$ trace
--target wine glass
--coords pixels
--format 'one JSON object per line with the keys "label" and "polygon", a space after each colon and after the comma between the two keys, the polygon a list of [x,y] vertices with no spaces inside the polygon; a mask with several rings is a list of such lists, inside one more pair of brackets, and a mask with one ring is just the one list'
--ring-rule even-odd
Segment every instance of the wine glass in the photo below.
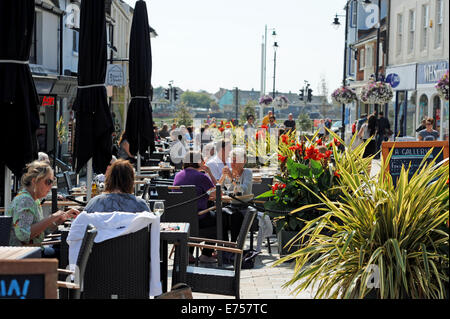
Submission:
{"label": "wine glass", "polygon": [[164,212],[164,202],[162,201],[156,201],[154,204],[153,211],[156,216],[161,217],[161,216]]}
{"label": "wine glass", "polygon": [[231,192],[231,189],[232,183],[231,179],[227,176],[224,180],[224,185],[226,189],[226,192],[227,194]]}

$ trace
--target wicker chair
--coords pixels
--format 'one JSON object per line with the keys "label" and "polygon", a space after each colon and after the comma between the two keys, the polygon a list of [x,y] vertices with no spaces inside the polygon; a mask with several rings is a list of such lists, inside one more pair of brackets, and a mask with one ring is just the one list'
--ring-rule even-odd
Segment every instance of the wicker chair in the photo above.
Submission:
{"label": "wicker chair", "polygon": [[[271,190],[271,186],[273,182],[273,178],[262,178],[261,183],[253,183],[252,190],[253,193],[255,198],[260,195],[267,191]],[[253,233],[259,229],[253,225],[252,224],[252,228],[250,230],[250,234],[251,234],[250,238],[251,248],[253,247]],[[270,238],[272,237],[267,237],[267,242],[268,252],[271,253],[271,245]],[[267,199],[268,198],[265,198],[261,199],[256,199],[258,200],[254,201],[260,205],[264,203]]]}
{"label": "wicker chair", "polygon": [[[59,281],[57,283],[60,290],[60,296],[65,296],[67,292],[65,289],[68,289],[69,299],[80,299],[81,293],[83,289],[83,283],[86,267],[89,257],[91,253],[95,238],[97,234],[97,229],[91,224],[87,225],[85,234],[83,238],[79,253],[76,264],[79,272],[74,274],[79,276],[78,277],[73,284],[71,283]],[[63,269],[58,269],[58,273],[61,275],[71,275],[74,273],[72,271]],[[76,282],[81,283],[80,287]]]}
{"label": "wicker chair", "polygon": [[165,200],[165,211],[161,218],[161,222],[183,222],[190,223],[190,234],[194,236],[199,236],[198,210],[197,201],[193,201],[184,205],[179,206],[172,208],[168,208],[168,207],[182,203],[194,198],[197,197],[197,192],[195,186],[191,185],[185,186],[177,186],[157,185],[156,189],[159,199]]}
{"label": "wicker chair", "polygon": [[10,235],[11,231],[12,221],[12,217],[8,216],[0,216],[0,246],[9,246]]}
{"label": "wicker chair", "polygon": [[[217,240],[212,240],[204,238],[195,238],[191,237],[188,246],[194,247],[215,249],[219,251],[225,251],[235,254],[234,262],[234,266],[232,270],[216,268],[208,268],[192,266],[187,266],[186,282],[192,289],[192,291],[197,292],[214,294],[235,296],[236,300],[240,298],[240,274],[242,262],[242,256],[246,237],[257,213],[256,209],[249,208],[244,218],[237,241],[238,242],[229,242]],[[209,245],[201,244],[202,241],[213,242],[217,245]],[[175,265],[174,270],[177,269]]]}
{"label": "wicker chair", "polygon": [[98,243],[94,243],[91,254],[87,263],[84,277],[83,286],[82,299],[149,299],[150,261],[150,228],[146,227],[141,230],[133,233],[108,240]]}

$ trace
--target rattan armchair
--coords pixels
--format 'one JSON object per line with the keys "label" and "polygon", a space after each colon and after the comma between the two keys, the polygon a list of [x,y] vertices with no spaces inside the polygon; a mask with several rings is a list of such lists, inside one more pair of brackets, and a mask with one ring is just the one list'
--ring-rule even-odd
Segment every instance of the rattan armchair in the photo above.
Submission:
{"label": "rattan armchair", "polygon": [[[253,208],[249,208],[246,213],[240,231],[237,242],[229,242],[204,238],[190,237],[188,245],[190,247],[206,248],[232,253],[235,255],[233,269],[211,268],[192,266],[187,266],[186,279],[186,283],[191,287],[193,292],[197,292],[214,294],[235,296],[236,300],[240,298],[240,274],[242,262],[242,256],[246,237],[257,213]],[[201,242],[215,243],[207,245]],[[174,269],[176,272],[176,265]]]}
{"label": "rattan armchair", "polygon": [[11,231],[12,221],[12,217],[8,216],[0,216],[0,246],[9,246],[10,235]]}
{"label": "rattan armchair", "polygon": [[74,275],[75,277],[73,281],[57,281],[57,287],[61,289],[69,289],[69,299],[80,299],[81,293],[83,289],[83,283],[86,266],[94,243],[94,240],[97,234],[97,230],[94,226],[89,224],[86,228],[85,234],[82,241],[76,264],[77,269],[74,271],[63,269],[58,269],[58,275]]}

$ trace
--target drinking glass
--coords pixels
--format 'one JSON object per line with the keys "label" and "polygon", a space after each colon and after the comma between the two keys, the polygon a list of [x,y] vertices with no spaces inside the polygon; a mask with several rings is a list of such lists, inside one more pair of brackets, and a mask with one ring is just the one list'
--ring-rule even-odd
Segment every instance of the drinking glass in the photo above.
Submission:
{"label": "drinking glass", "polygon": [[157,201],[154,203],[153,212],[156,216],[162,217],[161,216],[164,212],[164,202],[162,201]]}
{"label": "drinking glass", "polygon": [[224,185],[226,189],[226,193],[229,194],[231,191],[232,182],[230,178],[227,176],[224,180]]}

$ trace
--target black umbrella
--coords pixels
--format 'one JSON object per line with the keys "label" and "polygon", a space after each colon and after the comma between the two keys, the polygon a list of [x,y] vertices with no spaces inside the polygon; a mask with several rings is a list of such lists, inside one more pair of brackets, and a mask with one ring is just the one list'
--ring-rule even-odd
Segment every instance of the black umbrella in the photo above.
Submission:
{"label": "black umbrella", "polygon": [[134,155],[138,152],[143,155],[149,147],[152,153],[155,149],[152,113],[150,102],[151,88],[152,56],[151,58],[150,31],[148,20],[146,3],[141,0],[136,2],[131,28],[129,56],[129,85],[132,98],[128,108],[126,126],[127,139],[130,145],[130,153]]}
{"label": "black umbrella", "polygon": [[34,0],[1,0],[0,5],[0,108],[2,114],[0,126],[0,141],[2,148],[0,155],[0,167],[6,166],[17,176],[22,176],[22,171],[26,164],[37,158],[37,145],[36,131],[40,125],[38,105],[39,100],[28,63],[32,41],[35,12],[35,5]]}
{"label": "black umbrella", "polygon": [[73,157],[77,174],[92,157],[94,171],[104,173],[111,159],[112,151],[112,144],[113,122],[107,101],[106,89],[104,85],[106,73],[107,52],[106,35],[105,0],[81,1],[80,20],[79,55],[78,66],[78,89],[73,108],[75,111],[76,123],[74,149]]}

